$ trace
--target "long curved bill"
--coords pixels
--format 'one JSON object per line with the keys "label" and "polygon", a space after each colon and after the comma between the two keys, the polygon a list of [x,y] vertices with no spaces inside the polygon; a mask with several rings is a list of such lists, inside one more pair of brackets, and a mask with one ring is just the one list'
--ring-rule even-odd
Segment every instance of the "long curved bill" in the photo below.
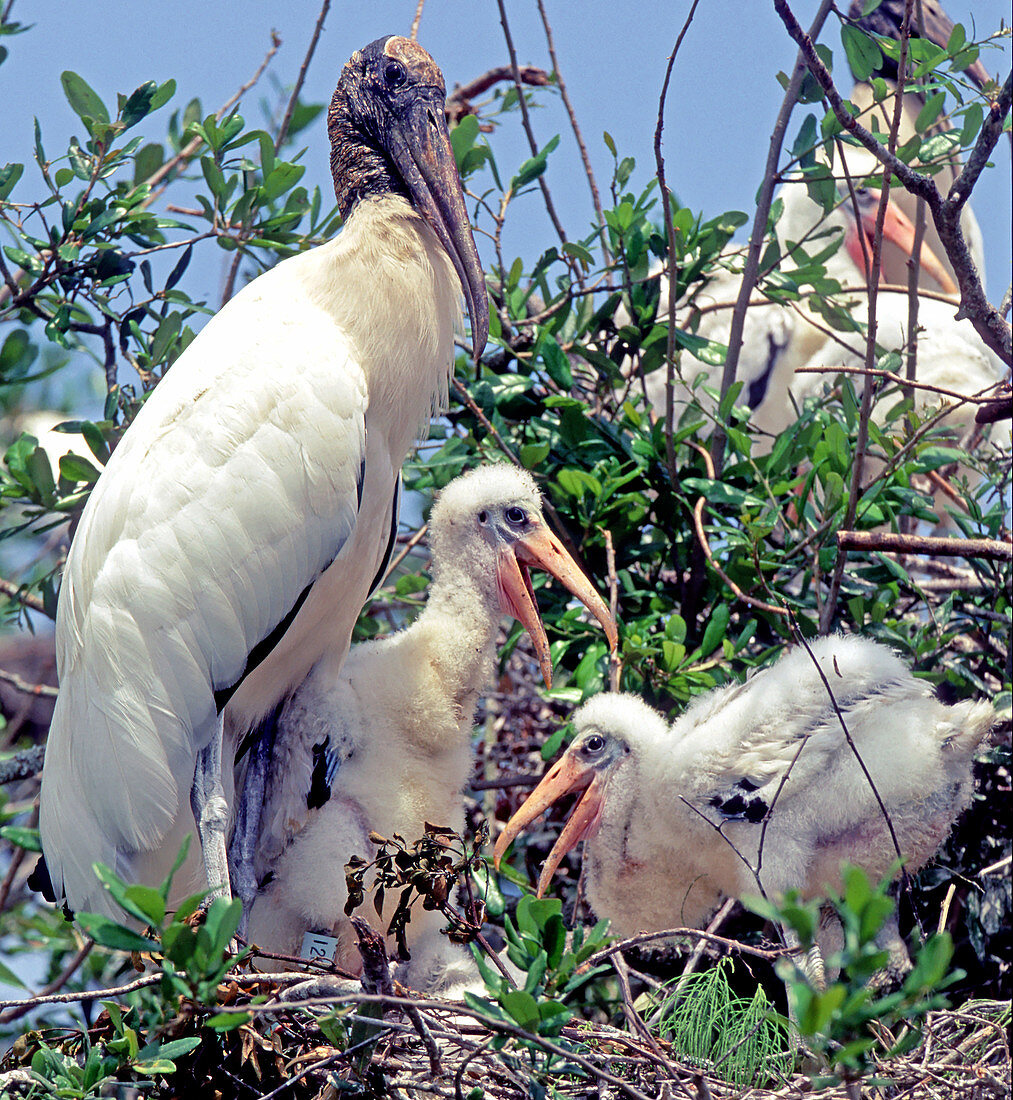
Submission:
{"label": "long curved bill", "polygon": [[541,897],[562,860],[580,841],[593,834],[601,817],[607,780],[605,774],[579,762],[568,752],[553,766],[509,821],[497,841],[494,852],[494,864],[497,869],[508,846],[527,826],[565,795],[586,786],[586,791],[572,812],[543,866],[538,882],[537,895]]}
{"label": "long curved bill", "polygon": [[[915,255],[915,228],[908,217],[892,200],[888,200],[884,217],[883,236],[897,247],[907,256]],[[959,290],[949,273],[928,245],[922,242],[918,255],[921,269],[935,281],[945,293],[959,296]],[[871,201],[866,205],[861,214],[861,230],[869,243],[869,253],[871,256],[871,243],[874,237],[877,210],[879,201],[879,192],[870,192]],[[864,256],[856,232],[848,235],[846,246],[853,260],[860,269],[864,270]]]}
{"label": "long curved bill", "polygon": [[[386,143],[387,150],[409,188],[413,202],[434,231],[453,262],[468,304],[474,348],[473,357],[477,362],[487,342],[489,324],[488,301],[484,275],[468,217],[462,187],[450,141],[445,115],[445,96],[442,77],[433,62],[433,85],[421,87],[399,115],[392,119]],[[395,58],[403,50],[423,51],[412,43],[394,36],[384,49]]]}
{"label": "long curved bill", "polygon": [[535,600],[527,566],[539,568],[562,583],[591,613],[604,629],[611,651],[615,652],[618,642],[616,623],[604,601],[559,541],[547,527],[539,526],[529,534],[500,549],[497,564],[497,582],[501,609],[521,622],[531,638],[546,687],[551,689],[552,667],[548,642]]}

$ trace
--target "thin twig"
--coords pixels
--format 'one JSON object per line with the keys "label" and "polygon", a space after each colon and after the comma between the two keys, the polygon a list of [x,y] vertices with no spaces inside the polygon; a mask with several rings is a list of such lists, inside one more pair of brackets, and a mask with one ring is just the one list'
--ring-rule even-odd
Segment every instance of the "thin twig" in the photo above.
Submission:
{"label": "thin twig", "polygon": [[552,31],[545,9],[544,0],[536,0],[546,37],[548,49],[559,90],[578,145],[598,222],[605,266],[610,266],[612,259],[607,240],[606,223],[592,166],[561,71],[555,49]]}
{"label": "thin twig", "polygon": [[45,684],[33,684],[26,681],[16,674],[0,669],[0,681],[7,683],[18,691],[25,694],[40,697],[47,697],[56,698],[59,689]]}
{"label": "thin twig", "polygon": [[[748,304],[759,277],[759,265],[775,185],[778,178],[778,164],[787,127],[806,73],[805,59],[801,49],[795,61],[789,83],[771,135],[767,159],[761,184],[741,282],[728,336],[728,350],[721,380],[721,401],[735,381],[743,339],[743,334]],[[725,442],[725,433],[719,426],[712,436],[710,449],[719,475],[723,465]],[[809,31],[810,38],[817,36],[834,4],[834,0],[822,0]]]}
{"label": "thin twig", "polygon": [[24,591],[22,586],[4,578],[0,578],[0,593],[30,609],[45,613],[44,603],[41,598]]}
{"label": "thin twig", "polygon": [[[610,611],[613,621],[617,621],[618,611],[618,583],[614,545],[610,529],[603,529],[606,551],[606,565],[608,574]],[[618,646],[609,656],[609,677],[610,691],[615,692],[620,691],[622,672],[622,659]]]}
{"label": "thin twig", "polygon": [[[497,0],[503,32],[509,55],[522,118],[522,124],[527,137],[532,156],[538,156],[539,150],[532,127],[514,46],[506,13],[504,0]],[[567,244],[567,237],[557,214],[543,173],[538,179],[547,213],[562,243]],[[578,268],[574,268],[581,286],[583,275]]]}
{"label": "thin twig", "polygon": [[[81,947],[60,974],[41,991],[40,996],[44,996],[55,993],[65,985],[84,962],[95,945],[94,940],[87,938]],[[17,1008],[12,1008],[0,1013],[0,1025],[6,1025],[24,1016],[34,1008],[34,1000]]]}
{"label": "thin twig", "polygon": [[416,9],[410,29],[409,38],[413,41],[417,41],[418,32],[422,16],[425,0],[418,0]]}

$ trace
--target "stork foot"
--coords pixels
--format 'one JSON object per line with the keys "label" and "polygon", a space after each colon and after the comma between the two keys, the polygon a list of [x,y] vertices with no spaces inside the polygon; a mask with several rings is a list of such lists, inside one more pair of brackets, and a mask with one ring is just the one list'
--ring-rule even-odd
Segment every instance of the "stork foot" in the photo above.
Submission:
{"label": "stork foot", "polygon": [[228,823],[228,806],[221,780],[222,747],[224,731],[224,716],[220,714],[216,733],[210,743],[198,753],[191,795],[191,806],[197,826],[201,845],[208,891],[208,903],[216,897],[228,898],[232,896],[225,839]]}

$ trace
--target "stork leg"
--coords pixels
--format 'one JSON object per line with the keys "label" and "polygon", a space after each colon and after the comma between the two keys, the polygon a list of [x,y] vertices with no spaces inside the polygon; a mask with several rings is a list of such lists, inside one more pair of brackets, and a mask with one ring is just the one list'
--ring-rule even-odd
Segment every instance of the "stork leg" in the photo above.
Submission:
{"label": "stork leg", "polygon": [[222,751],[224,735],[224,711],[219,717],[215,734],[210,743],[198,753],[191,795],[191,805],[200,838],[206,877],[209,890],[208,902],[217,897],[231,898],[231,889],[225,839],[228,820],[228,807],[222,784]]}
{"label": "stork leg", "polygon": [[242,901],[243,909],[237,932],[240,937],[246,938],[251,911],[258,889],[254,867],[254,857],[259,837],[261,818],[274,737],[264,734],[255,743],[251,750],[244,783],[238,799],[236,824],[229,848],[229,855],[237,895]]}

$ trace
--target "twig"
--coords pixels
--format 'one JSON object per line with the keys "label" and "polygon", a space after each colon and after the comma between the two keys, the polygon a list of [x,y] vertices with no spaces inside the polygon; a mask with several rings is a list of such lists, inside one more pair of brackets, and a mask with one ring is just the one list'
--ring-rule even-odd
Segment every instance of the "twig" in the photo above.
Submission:
{"label": "twig", "polygon": [[[524,129],[527,137],[532,156],[537,156],[539,151],[531,123],[514,46],[507,18],[504,0],[497,0],[504,36],[508,51]],[[562,243],[567,243],[567,237],[555,210],[543,172],[538,179],[547,213]],[[578,268],[574,268],[579,281],[583,286],[583,275]]]}
{"label": "twig", "polygon": [[0,669],[0,681],[7,683],[18,691],[28,695],[33,695],[39,697],[56,697],[59,689],[45,684],[33,684],[26,681],[16,674]]}
{"label": "twig", "polygon": [[610,265],[612,260],[607,241],[606,223],[592,166],[562,74],[556,55],[552,31],[545,9],[544,0],[536,0],[545,33],[549,53],[559,90],[575,136],[585,170],[600,230],[603,258],[606,266]]}
{"label": "twig", "polygon": [[[614,545],[610,529],[603,529],[606,551],[606,564],[608,573],[610,610],[613,620],[617,621],[618,607],[618,583]],[[622,674],[622,660],[618,646],[615,652],[610,652],[609,659],[609,677],[610,691],[619,692]]]}
{"label": "twig", "polygon": [[669,282],[668,309],[668,328],[666,344],[666,415],[665,426],[666,460],[672,486],[677,485],[678,481],[673,442],[675,349],[677,268],[677,253],[671,207],[671,197],[665,175],[665,165],[662,147],[664,116],[671,76],[676,58],[693,19],[699,0],[694,0],[668,60],[659,100],[657,120],[654,137],[654,150],[667,246],[667,274]]}
{"label": "twig", "polygon": [[314,55],[330,6],[330,0],[323,0],[309,45],[302,62],[275,141],[275,151],[278,151],[286,138],[297,101],[305,80],[309,65]]}
{"label": "twig", "polygon": [[[786,130],[806,72],[805,57],[800,49],[770,140],[768,155],[761,184],[741,282],[728,336],[728,350],[721,380],[721,401],[735,380],[743,339],[743,333],[748,303],[758,279],[761,251],[766,233],[768,220],[775,184],[778,177],[778,164]],[[719,474],[724,464],[725,432],[718,426],[711,439],[711,453]],[[810,38],[818,35],[833,5],[833,0],[822,0],[809,31]]]}
{"label": "twig", "polygon": [[[143,185],[154,188],[177,167],[191,159],[203,143],[203,138],[195,137],[173,157],[162,165],[144,181]],[[281,39],[272,31],[272,44],[260,65],[250,80],[239,88],[236,93],[223,104],[214,115],[218,120],[249,91],[258,81],[281,45]],[[145,209],[161,192],[151,192],[138,209]]]}
{"label": "twig", "polygon": [[38,774],[42,769],[44,759],[45,745],[36,745],[17,753],[0,762],[0,785],[24,779]]}
{"label": "twig", "polygon": [[41,598],[24,591],[22,586],[4,578],[0,578],[0,593],[30,609],[45,613],[44,603]]}
{"label": "twig", "polygon": [[[94,940],[87,938],[81,947],[61,973],[41,991],[41,996],[52,994],[64,986],[83,963],[95,945]],[[5,1025],[22,1017],[32,1010],[37,999],[16,1008],[11,1008],[0,1014],[0,1025]]]}
{"label": "twig", "polygon": [[[458,121],[465,115],[475,112],[471,105],[471,100],[487,91],[497,83],[515,80],[514,70],[509,66],[496,66],[463,85],[456,85],[446,100],[446,114],[450,121]],[[535,66],[523,65],[518,68],[517,72],[522,84],[539,87],[547,86],[550,82],[550,75],[544,70]]]}
{"label": "twig", "polygon": [[412,41],[417,41],[418,32],[422,16],[425,0],[418,0],[415,13],[413,19],[410,30],[409,37]]}
{"label": "twig", "polygon": [[838,549],[880,550],[892,553],[923,553],[937,555],[968,558],[972,557],[998,561],[1013,561],[1013,542],[981,538],[954,538],[934,536],[908,535],[885,532],[842,530],[837,532]]}
{"label": "twig", "polygon": [[910,389],[916,389],[938,394],[950,398],[960,403],[987,404],[995,400],[994,395],[988,396],[997,384],[994,384],[978,395],[970,395],[916,380],[910,381],[897,373],[879,368],[863,367],[851,367],[843,365],[829,365],[814,367],[805,366],[796,368],[796,374],[819,374],[823,373],[860,375],[888,380]]}
{"label": "twig", "polygon": [[582,965],[582,969],[589,969],[606,961],[613,953],[659,940],[683,936],[700,938],[720,946],[731,952],[771,960],[798,953],[798,948],[787,948],[763,949],[714,934],[702,929],[681,927],[641,933],[612,944],[588,958]]}

